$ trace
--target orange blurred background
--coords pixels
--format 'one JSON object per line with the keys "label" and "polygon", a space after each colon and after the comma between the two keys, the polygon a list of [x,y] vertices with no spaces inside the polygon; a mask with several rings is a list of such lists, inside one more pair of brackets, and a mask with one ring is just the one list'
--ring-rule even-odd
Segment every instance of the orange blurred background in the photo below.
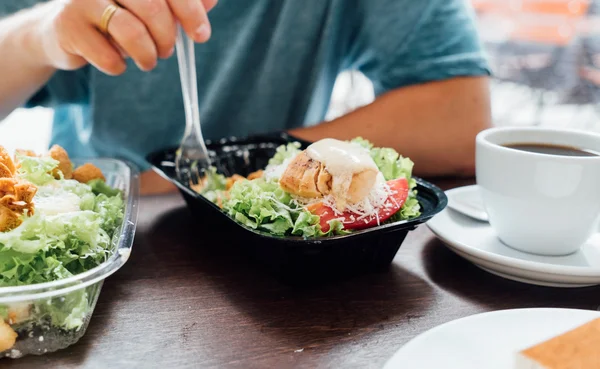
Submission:
{"label": "orange blurred background", "polygon": [[590,34],[600,29],[597,18],[588,17],[588,13],[592,0],[471,0],[474,7],[482,22],[488,21],[507,22],[512,24],[507,36],[511,39],[559,45],[567,45],[575,36],[583,34]]}

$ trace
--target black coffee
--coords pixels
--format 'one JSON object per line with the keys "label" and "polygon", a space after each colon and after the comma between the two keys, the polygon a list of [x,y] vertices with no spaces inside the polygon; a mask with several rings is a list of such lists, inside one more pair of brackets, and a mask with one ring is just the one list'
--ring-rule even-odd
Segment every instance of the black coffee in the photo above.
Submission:
{"label": "black coffee", "polygon": [[600,153],[595,152],[590,150],[586,150],[574,147],[558,145],[549,144],[527,143],[516,143],[514,144],[510,144],[502,145],[505,147],[525,151],[552,155],[567,156],[589,157],[600,156]]}

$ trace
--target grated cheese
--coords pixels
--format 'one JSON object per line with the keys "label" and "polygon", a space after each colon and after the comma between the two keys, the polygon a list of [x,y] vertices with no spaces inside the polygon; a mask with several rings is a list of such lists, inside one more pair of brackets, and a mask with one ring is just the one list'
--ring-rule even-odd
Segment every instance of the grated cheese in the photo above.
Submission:
{"label": "grated cheese", "polygon": [[[379,210],[383,207],[390,208],[392,205],[386,201],[396,192],[390,189],[381,173],[379,173],[375,184],[367,197],[360,202],[346,205],[346,210],[354,215],[349,219],[353,222],[362,220],[368,224],[368,218],[375,216],[379,225],[380,224],[379,215]],[[327,206],[331,208],[336,216],[340,216],[344,213],[336,207],[336,202],[332,194],[319,198],[305,198],[294,196],[292,201],[300,206],[307,206],[322,201]]]}

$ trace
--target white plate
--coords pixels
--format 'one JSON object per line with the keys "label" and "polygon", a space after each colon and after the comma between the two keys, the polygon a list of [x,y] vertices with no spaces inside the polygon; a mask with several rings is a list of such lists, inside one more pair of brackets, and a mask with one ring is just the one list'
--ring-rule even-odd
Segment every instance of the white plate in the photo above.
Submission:
{"label": "white plate", "polygon": [[[595,235],[577,252],[570,255],[557,257],[541,256],[522,252],[508,247],[499,240],[489,223],[478,221],[459,213],[452,209],[447,208],[435,216],[426,224],[450,249],[479,267],[489,272],[505,278],[532,284],[557,287],[582,287],[600,284],[600,234]],[[446,191],[450,203],[454,194],[459,193],[464,196],[465,187]],[[477,186],[469,186],[469,191],[478,192]]]}
{"label": "white plate", "polygon": [[383,369],[513,369],[516,354],[522,350],[582,325],[600,316],[600,312],[588,310],[562,309],[522,309],[504,310],[474,315],[440,325],[416,337],[401,348],[386,364]]}

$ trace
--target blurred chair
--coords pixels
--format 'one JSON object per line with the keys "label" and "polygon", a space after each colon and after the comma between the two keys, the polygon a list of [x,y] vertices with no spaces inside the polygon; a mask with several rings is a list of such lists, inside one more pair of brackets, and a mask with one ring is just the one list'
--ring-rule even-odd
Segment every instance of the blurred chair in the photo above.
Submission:
{"label": "blurred chair", "polygon": [[579,30],[580,40],[580,48],[578,53],[577,74],[579,82],[570,92],[563,97],[561,104],[584,105],[591,105],[596,112],[596,122],[589,122],[594,125],[600,125],[600,1],[596,0],[590,4],[587,16],[580,24]]}
{"label": "blurred chair", "polygon": [[494,72],[494,85],[503,88],[516,90],[526,87],[530,93],[528,99],[519,100],[507,109],[508,113],[499,119],[510,120],[510,115],[514,112],[519,112],[525,105],[534,103],[535,117],[532,124],[537,125],[541,124],[543,110],[552,105],[591,105],[597,107],[600,102],[597,80],[588,78],[594,74],[589,70],[596,65],[585,61],[589,59],[594,60],[598,52],[597,46],[600,35],[597,17],[598,0],[471,0],[477,13],[484,41]]}

